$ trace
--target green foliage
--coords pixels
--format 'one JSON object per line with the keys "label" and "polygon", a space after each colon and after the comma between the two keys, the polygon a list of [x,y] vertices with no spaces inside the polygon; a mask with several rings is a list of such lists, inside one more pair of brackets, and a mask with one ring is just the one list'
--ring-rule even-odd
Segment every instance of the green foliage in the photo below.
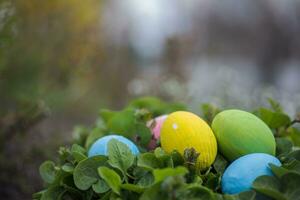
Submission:
{"label": "green foliage", "polygon": [[[101,110],[99,118],[95,127],[89,129],[82,127],[76,129],[75,143],[70,147],[60,147],[59,152],[59,160],[55,163],[51,161],[44,162],[40,168],[40,174],[46,184],[45,189],[33,195],[33,199],[81,199],[85,200],[104,199],[124,199],[137,200],[168,199],[172,200],[179,199],[187,200],[192,199],[219,200],[242,200],[271,199],[282,200],[299,199],[300,193],[300,161],[299,138],[299,130],[294,125],[296,120],[292,120],[284,112],[280,105],[274,101],[270,100],[271,109],[262,108],[255,112],[259,116],[267,123],[276,136],[277,156],[282,161],[282,166],[269,165],[275,176],[262,176],[257,178],[253,185],[253,190],[234,195],[226,195],[221,193],[221,177],[229,163],[222,155],[218,154],[215,161],[211,167],[205,171],[197,171],[195,167],[196,160],[201,155],[192,148],[186,149],[183,156],[176,151],[169,153],[164,152],[162,148],[158,147],[153,151],[146,151],[148,139],[151,133],[145,122],[156,116],[184,108],[181,104],[170,104],[154,98],[147,97],[135,100],[127,107],[120,111]],[[101,156],[87,157],[87,152],[92,143],[99,138],[112,133],[119,134],[135,141],[142,153],[137,156],[133,155],[128,146],[114,139],[108,143],[108,156]],[[202,106],[204,117],[208,122],[221,110],[217,107],[206,104]]]}
{"label": "green foliage", "polygon": [[206,103],[201,105],[201,109],[203,114],[204,119],[210,124],[212,123],[213,119],[215,116],[216,115],[221,111],[219,108],[212,104]]}
{"label": "green foliage", "polygon": [[135,160],[135,156],[132,153],[128,146],[125,144],[116,140],[117,139],[112,139],[108,144],[108,157],[109,159],[108,163],[113,167],[121,171],[125,177],[126,173],[127,175],[127,170],[132,166]]}
{"label": "green foliage", "polygon": [[292,151],[293,144],[289,139],[285,138],[276,138],[276,153],[279,157],[279,155],[284,155]]}
{"label": "green foliage", "polygon": [[86,150],[84,148],[77,144],[73,144],[71,149],[71,153],[73,157],[74,157],[77,162],[81,162],[80,161],[85,159],[87,158],[86,154]]}
{"label": "green foliage", "polygon": [[112,190],[114,192],[120,195],[120,186],[122,182],[122,181],[119,175],[113,170],[106,167],[99,167],[98,170],[98,172],[101,178],[103,178],[103,179]]}
{"label": "green foliage", "polygon": [[275,136],[287,138],[291,140],[293,144],[299,146],[300,136],[299,130],[295,127],[294,126],[295,124],[300,122],[298,118],[299,114],[298,114],[294,120],[291,120],[287,113],[284,112],[283,109],[279,103],[274,100],[270,99],[268,99],[270,104],[270,108],[261,108],[255,111],[254,113],[266,123],[272,130]]}
{"label": "green foliage", "polygon": [[179,167],[175,168],[171,168],[157,169],[153,170],[154,180],[155,178],[155,183],[157,183],[161,182],[167,178],[168,177],[173,176],[184,175],[188,173],[188,170],[184,167]]}
{"label": "green foliage", "polygon": [[50,184],[54,182],[55,178],[56,171],[55,170],[55,163],[51,161],[46,161],[40,166],[39,171],[42,178],[46,183],[50,183]]}
{"label": "green foliage", "polygon": [[281,112],[275,111],[270,110],[265,108],[260,108],[259,111],[259,115],[262,120],[271,128],[278,128],[289,125],[291,122],[289,116]]}
{"label": "green foliage", "polygon": [[93,184],[92,187],[94,192],[99,193],[103,193],[107,192],[110,188],[107,184],[104,179],[101,179],[96,182],[98,183]]}
{"label": "green foliage", "polygon": [[150,153],[146,153],[139,155],[138,160],[137,166],[138,165],[140,167],[144,168],[148,170],[153,170],[157,168],[161,168],[162,167],[162,163],[160,161],[155,155],[156,154]]}
{"label": "green foliage", "polygon": [[131,107],[137,109],[145,108],[149,110],[155,116],[166,114],[179,110],[186,110],[186,106],[182,105],[184,104],[176,103],[168,103],[161,101],[161,100],[154,97],[144,97],[131,101],[133,102],[129,103],[129,107]]}
{"label": "green foliage", "polygon": [[133,135],[136,131],[135,126],[136,128],[136,123],[135,125],[136,120],[134,114],[135,114],[134,110],[130,109],[126,109],[121,112],[117,112],[108,120],[107,125],[108,129],[112,131],[114,133],[121,133],[126,136],[129,137]]}
{"label": "green foliage", "polygon": [[102,156],[96,156],[94,157],[85,159],[80,162],[79,163],[74,170],[74,175],[73,173],[74,178],[74,182],[77,188],[81,189],[82,190],[86,190],[90,188],[91,186],[97,182],[99,178],[97,170],[99,168],[97,167],[105,164],[107,160],[106,157]]}
{"label": "green foliage", "polygon": [[286,163],[282,166],[281,167],[271,166],[272,171],[275,175],[274,177],[268,176],[262,176],[257,178],[253,184],[253,188],[258,192],[277,200],[282,200],[299,199],[300,197],[300,187],[299,189],[300,181],[300,160],[293,160],[293,161]]}

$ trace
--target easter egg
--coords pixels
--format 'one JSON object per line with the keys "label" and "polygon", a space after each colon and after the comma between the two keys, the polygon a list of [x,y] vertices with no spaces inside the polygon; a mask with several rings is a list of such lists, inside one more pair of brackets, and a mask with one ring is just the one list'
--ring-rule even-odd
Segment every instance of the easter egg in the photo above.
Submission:
{"label": "easter egg", "polygon": [[185,149],[190,148],[194,148],[200,155],[197,160],[196,164],[196,168],[201,170],[205,169],[211,165],[215,159],[217,152],[217,146],[216,139],[211,129],[207,123],[195,114],[188,112],[182,111],[178,111],[172,113],[167,117],[162,126],[161,131],[160,140],[161,138],[161,145],[164,151],[169,152],[176,150],[183,155]]}
{"label": "easter egg", "polygon": [[157,118],[150,120],[151,121],[147,122],[147,126],[151,129],[152,137],[152,138],[149,143],[148,148],[149,149],[155,149],[156,145],[157,147],[157,142],[160,138],[160,134],[161,128],[163,123],[167,117],[167,115],[161,115],[163,116],[155,117]]}
{"label": "easter egg", "polygon": [[275,157],[268,154],[262,153],[252,153],[254,154],[249,154],[241,157],[236,160],[232,163],[228,167],[223,174],[221,182],[222,192],[226,194],[236,194],[241,192],[246,191],[251,189],[252,184],[256,178],[263,175],[267,175],[271,176],[273,175],[269,165],[271,163],[277,166],[281,166],[280,161]]}
{"label": "easter egg", "polygon": [[260,119],[253,114],[244,111],[238,110],[226,110],[216,115],[212,123],[212,128],[217,140],[218,144],[219,151],[228,159],[232,161],[244,155],[252,153],[266,153],[271,155],[275,155],[275,151],[276,147],[275,139],[272,132],[268,126]]}
{"label": "easter egg", "polygon": [[107,150],[108,148],[108,144],[111,139],[115,139],[127,145],[133,154],[135,155],[139,154],[139,151],[137,147],[133,142],[126,138],[122,136],[116,135],[109,135],[98,139],[98,140],[95,141],[91,147],[88,152],[88,157],[90,157],[98,155],[103,155],[107,156],[108,154]]}

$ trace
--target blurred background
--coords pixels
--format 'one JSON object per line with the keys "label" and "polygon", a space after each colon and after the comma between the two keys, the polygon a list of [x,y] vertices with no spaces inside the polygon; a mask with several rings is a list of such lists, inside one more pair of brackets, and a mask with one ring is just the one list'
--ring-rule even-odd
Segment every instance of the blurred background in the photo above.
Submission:
{"label": "blurred background", "polygon": [[70,142],[75,125],[80,124],[89,125],[94,123],[100,108],[120,109],[132,98],[145,95],[157,96],[167,100],[187,103],[191,109],[199,109],[200,103],[211,102],[222,108],[234,107],[250,110],[266,104],[266,98],[271,97],[279,101],[292,117],[300,108],[300,1],[264,0],[239,1],[197,0],[111,0],[107,1],[101,0],[32,0],[28,1],[8,0],[0,0],[0,164],[0,196],[4,199],[31,199],[31,194],[43,188],[38,173],[38,167],[43,160],[54,158],[59,146]]}

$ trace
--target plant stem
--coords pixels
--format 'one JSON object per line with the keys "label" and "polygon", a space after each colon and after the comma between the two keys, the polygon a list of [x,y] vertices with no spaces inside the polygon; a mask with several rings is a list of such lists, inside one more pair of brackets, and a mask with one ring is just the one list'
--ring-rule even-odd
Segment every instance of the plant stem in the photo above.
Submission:
{"label": "plant stem", "polygon": [[296,119],[294,120],[290,123],[289,127],[297,123],[300,123],[300,119]]}

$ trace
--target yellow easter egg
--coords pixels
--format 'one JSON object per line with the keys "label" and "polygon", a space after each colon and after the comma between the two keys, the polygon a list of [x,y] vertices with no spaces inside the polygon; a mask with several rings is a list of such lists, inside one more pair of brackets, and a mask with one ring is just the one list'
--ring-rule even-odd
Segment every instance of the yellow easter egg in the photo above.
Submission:
{"label": "yellow easter egg", "polygon": [[206,122],[196,115],[190,112],[180,111],[176,111],[178,112],[171,113],[164,122],[162,126],[161,133],[161,145],[164,150],[169,153],[176,149],[182,156],[185,149],[188,148],[194,148],[200,155],[197,160],[196,168],[202,170],[208,168],[214,161],[217,154],[217,142],[212,130]]}

